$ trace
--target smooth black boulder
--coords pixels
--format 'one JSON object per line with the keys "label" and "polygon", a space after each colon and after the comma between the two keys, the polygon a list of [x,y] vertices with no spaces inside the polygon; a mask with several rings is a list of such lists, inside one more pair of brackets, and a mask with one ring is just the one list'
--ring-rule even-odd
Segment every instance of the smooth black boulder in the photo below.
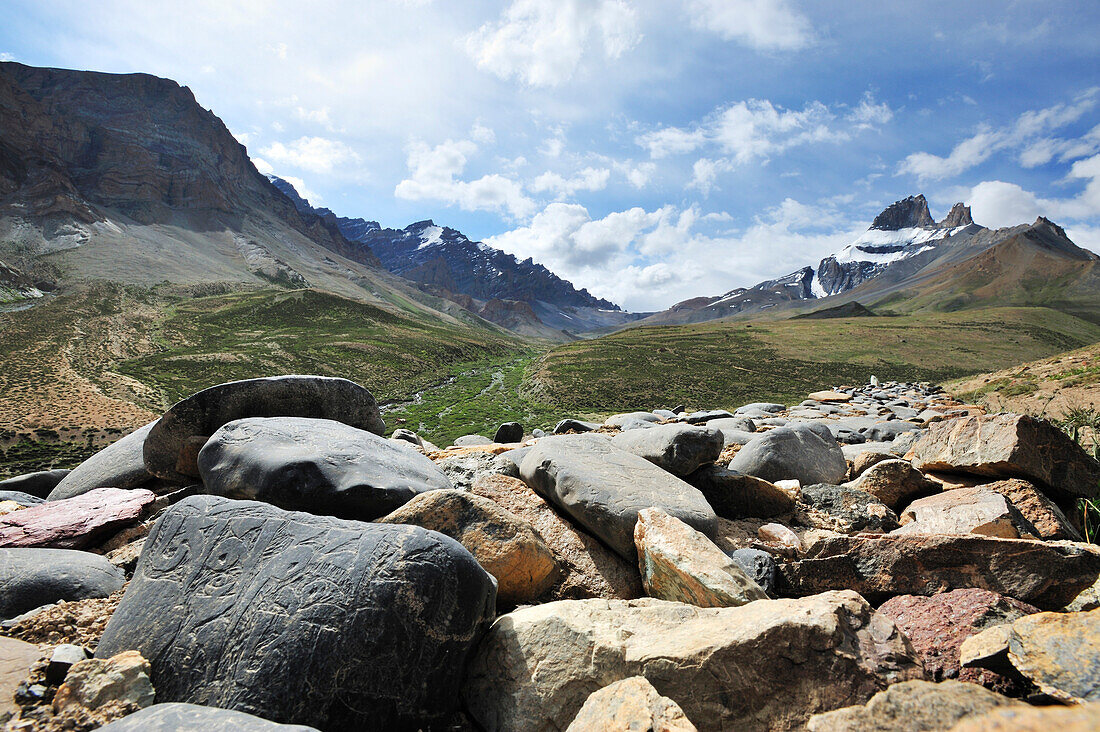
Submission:
{"label": "smooth black boulder", "polygon": [[441,534],[414,526],[373,524],[283,510],[264,503],[194,495],[169,508],[149,532],[131,583],[103,634],[95,655],[104,659],[126,650],[137,650],[150,661],[158,701],[185,702],[248,712],[276,722],[310,725],[322,730],[413,730],[437,723],[456,711],[468,659],[494,617],[496,582],[458,542]]}
{"label": "smooth black boulder", "polygon": [[224,497],[264,501],[287,509],[370,521],[402,506],[418,493],[453,487],[445,474],[427,457],[398,443],[336,421],[295,417],[255,418],[235,420],[220,427],[200,451],[197,463],[207,492]]}
{"label": "smooth black boulder", "polygon": [[284,725],[269,721],[256,716],[236,711],[183,703],[158,703],[99,728],[106,732],[317,732],[316,728],[299,725]]}
{"label": "smooth black boulder", "polygon": [[0,491],[10,491],[21,492],[45,499],[50,493],[71,471],[67,469],[55,469],[19,475],[0,481]]}
{"label": "smooth black boulder", "polygon": [[684,424],[666,424],[653,426],[647,429],[639,429],[622,432],[612,438],[611,445],[636,455],[677,476],[686,476],[702,466],[717,460],[724,446],[723,436],[720,430]]}
{"label": "smooth black boulder", "polygon": [[0,619],[8,619],[41,606],[54,603],[60,600],[71,601],[105,597],[121,589],[125,582],[125,574],[100,555],[75,550],[32,548],[0,549]]}
{"label": "smooth black boulder", "polygon": [[499,425],[492,442],[503,444],[518,443],[523,441],[524,431],[522,424],[515,422],[509,422]]}
{"label": "smooth black boulder", "polygon": [[227,422],[248,417],[302,417],[334,420],[379,435],[384,434],[385,426],[373,395],[360,385],[342,378],[291,375],[235,381],[207,388],[172,406],[157,423],[145,441],[144,460],[149,471],[158,477],[187,484],[200,475],[196,463],[197,453],[215,431]]}
{"label": "smooth black boulder", "polygon": [[712,538],[717,536],[717,516],[700,491],[673,475],[638,456],[617,448],[600,435],[563,435],[540,439],[525,455],[520,465],[520,477],[545,500],[568,515],[628,561],[637,562],[637,551],[633,538],[639,510],[652,507],[659,508]]}
{"label": "smooth black boulder", "polygon": [[126,489],[138,487],[154,477],[146,468],[144,458],[144,443],[156,421],[139,428],[86,459],[61,480],[49,494],[48,501],[60,500],[77,496],[102,487],[112,487]]}
{"label": "smooth black boulder", "polygon": [[729,464],[730,469],[773,482],[786,479],[797,479],[804,485],[819,483],[837,484],[844,481],[847,471],[847,463],[837,442],[827,427],[819,422],[778,427],[767,432],[742,447]]}

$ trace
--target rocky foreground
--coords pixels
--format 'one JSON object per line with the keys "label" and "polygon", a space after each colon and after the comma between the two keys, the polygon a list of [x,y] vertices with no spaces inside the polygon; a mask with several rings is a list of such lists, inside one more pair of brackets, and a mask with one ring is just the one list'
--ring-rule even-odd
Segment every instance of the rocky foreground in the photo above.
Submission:
{"label": "rocky foreground", "polygon": [[0,716],[6,730],[675,730],[1086,730],[1100,727],[1100,548],[1084,541],[1079,499],[1100,499],[1100,464],[1051,423],[1015,414],[988,415],[927,385],[887,383],[817,392],[797,406],[751,403],[731,412],[676,409],[613,415],[600,424],[566,418],[550,435],[509,422],[491,438],[471,434],[443,450],[402,429],[388,439],[373,395],[347,380],[294,375],[229,383],[196,394],[74,469],[31,474],[0,483]]}

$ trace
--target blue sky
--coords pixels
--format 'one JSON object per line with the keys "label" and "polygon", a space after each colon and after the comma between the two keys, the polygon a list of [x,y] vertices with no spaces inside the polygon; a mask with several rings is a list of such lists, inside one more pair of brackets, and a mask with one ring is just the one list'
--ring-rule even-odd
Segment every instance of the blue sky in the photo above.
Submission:
{"label": "blue sky", "polygon": [[1100,2],[887,2],[782,0],[572,0],[305,2],[61,2],[0,3],[0,57],[33,65],[157,74],[183,83],[245,143],[257,166],[288,178],[314,203],[397,227],[428,217],[522,257],[531,256],[577,284],[634,310],[659,309],[691,296],[713,295],[791,271],[845,245],[885,205],[909,194],[925,192],[938,219],[958,199],[972,204],[977,223],[1004,227],[1045,215],[1064,225],[1078,244],[1100,250]]}

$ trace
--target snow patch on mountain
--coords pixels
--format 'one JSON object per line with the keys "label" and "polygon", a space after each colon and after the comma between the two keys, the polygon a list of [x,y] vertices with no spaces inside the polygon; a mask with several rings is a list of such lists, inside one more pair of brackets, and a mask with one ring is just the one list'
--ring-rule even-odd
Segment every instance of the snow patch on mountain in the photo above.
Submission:
{"label": "snow patch on mountain", "polygon": [[428,226],[419,233],[421,243],[416,249],[423,249],[440,243],[442,239],[443,227],[437,226]]}

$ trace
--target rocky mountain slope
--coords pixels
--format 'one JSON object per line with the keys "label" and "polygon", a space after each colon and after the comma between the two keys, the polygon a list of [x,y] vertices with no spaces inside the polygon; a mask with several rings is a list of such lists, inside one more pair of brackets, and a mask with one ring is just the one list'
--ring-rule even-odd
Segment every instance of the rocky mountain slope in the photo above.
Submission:
{"label": "rocky mountain slope", "polygon": [[624,312],[615,304],[577,288],[530,258],[521,261],[512,255],[469,238],[453,228],[437,225],[431,220],[416,222],[402,229],[382,228],[376,221],[338,217],[329,210],[314,208],[285,180],[271,175],[271,182],[291,199],[299,211],[316,216],[337,226],[348,239],[369,248],[387,270],[418,283],[427,291],[456,302],[485,318],[521,333],[560,338],[560,331],[575,334],[630,322],[644,316]]}
{"label": "rocky mountain slope", "polygon": [[676,323],[699,322],[735,315],[759,313],[774,308],[783,308],[805,301],[819,300],[850,291],[915,257],[954,246],[986,229],[973,223],[969,207],[958,202],[943,220],[937,223],[932,219],[925,196],[917,195],[895,202],[876,217],[867,231],[841,250],[821,260],[816,267],[808,266],[779,278],[763,282],[749,288],[738,288],[717,297],[700,297],[681,302],[647,319],[646,323]]}

